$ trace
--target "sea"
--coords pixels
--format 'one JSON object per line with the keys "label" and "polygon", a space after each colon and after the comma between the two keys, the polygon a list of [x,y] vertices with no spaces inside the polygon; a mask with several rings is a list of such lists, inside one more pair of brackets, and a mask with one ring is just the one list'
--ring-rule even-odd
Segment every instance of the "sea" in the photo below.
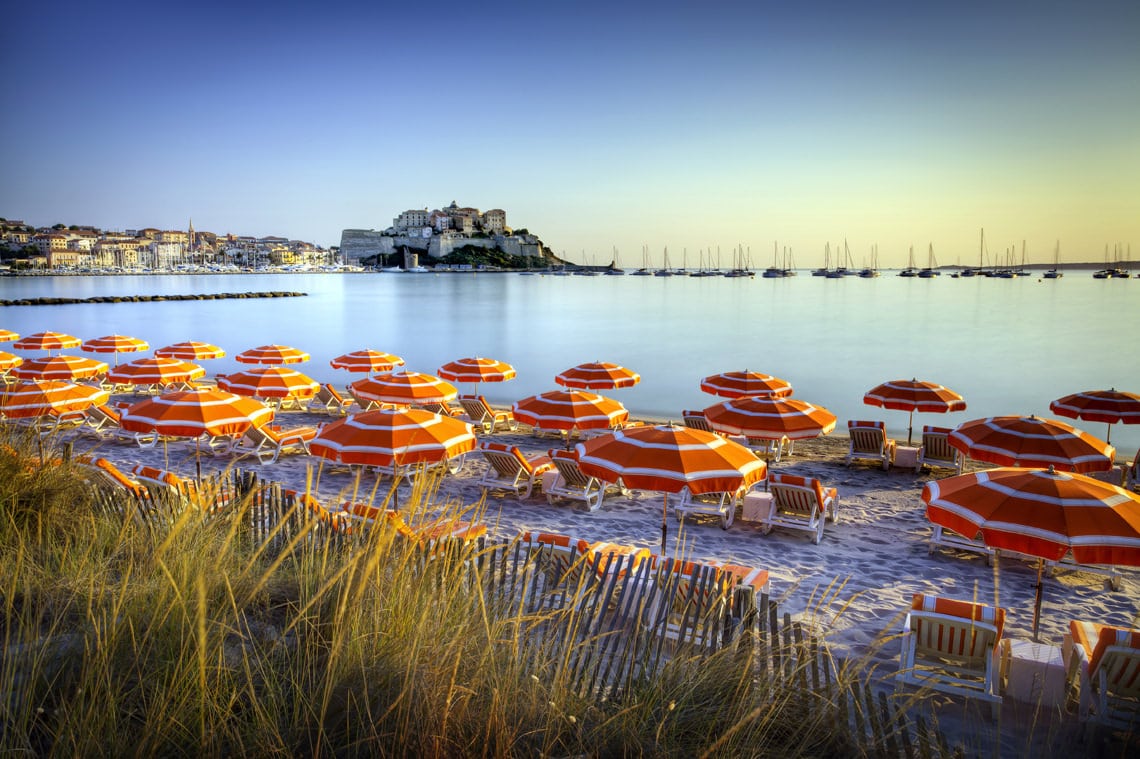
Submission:
{"label": "sea", "polygon": [[[312,361],[293,367],[320,381],[343,385],[360,377],[329,367],[331,358],[368,347],[403,356],[407,369],[432,374],[444,363],[461,357],[482,356],[508,361],[517,369],[517,380],[477,387],[496,406],[557,388],[554,375],[579,363],[604,360],[641,373],[638,386],[604,393],[622,402],[635,418],[681,419],[682,410],[704,408],[721,400],[699,390],[702,377],[725,371],[753,369],[790,381],[795,396],[830,410],[838,417],[837,432],[851,419],[883,419],[892,435],[906,439],[909,414],[864,405],[863,394],[883,381],[914,378],[943,384],[964,396],[968,410],[951,414],[916,413],[913,422],[916,434],[924,423],[951,426],[980,417],[1015,414],[1055,417],[1047,408],[1052,400],[1076,391],[1113,388],[1140,393],[1140,279],[1093,280],[1091,271],[1076,270],[1054,281],[1035,275],[1016,278],[903,278],[887,270],[879,278],[794,276],[787,278],[521,275],[517,273],[330,273],[0,277],[0,299],[298,291],[306,297],[0,307],[0,327],[25,335],[51,329],[87,339],[115,333],[143,338],[154,348],[186,340],[208,341],[226,349],[228,357],[203,363],[211,374],[241,370],[232,356],[248,348],[277,342],[310,352]],[[1140,443],[1140,427],[1065,420],[1117,445],[1119,458],[1131,459]]]}

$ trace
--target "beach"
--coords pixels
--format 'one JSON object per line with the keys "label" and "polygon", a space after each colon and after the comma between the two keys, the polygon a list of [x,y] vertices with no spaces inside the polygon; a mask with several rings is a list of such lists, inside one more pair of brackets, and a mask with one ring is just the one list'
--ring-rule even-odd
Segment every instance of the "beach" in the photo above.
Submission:
{"label": "beach", "polygon": [[[844,435],[797,441],[793,454],[770,464],[770,471],[818,478],[839,493],[838,522],[827,524],[820,545],[814,545],[810,533],[778,527],[765,535],[757,523],[743,520],[739,508],[735,522],[725,531],[716,516],[688,516],[681,525],[669,506],[667,554],[698,560],[714,560],[769,570],[772,596],[781,610],[813,627],[839,658],[866,657],[891,672],[898,663],[898,633],[914,593],[926,593],[1001,606],[1007,610],[1006,636],[1031,640],[1037,563],[1006,556],[990,566],[983,555],[944,548],[931,553],[928,540],[932,531],[920,496],[925,482],[954,473],[942,468],[916,475],[913,467],[885,470],[873,462],[844,465],[848,442]],[[200,465],[203,475],[235,467],[302,492],[307,486],[326,507],[336,510],[346,500],[367,500],[375,487],[378,500],[388,495],[392,481],[385,477],[376,488],[376,474],[356,475],[347,468],[304,454],[284,454],[276,463],[260,465],[254,457],[210,456],[178,443],[146,449],[130,444],[102,441],[78,431],[67,432],[75,454],[106,458],[125,471],[141,463],[193,477]],[[580,501],[562,500],[551,505],[538,487],[526,500],[494,489],[487,495],[482,516],[493,537],[509,540],[523,530],[540,530],[661,551],[662,493],[631,491],[627,497],[611,490],[598,510],[590,513]],[[1064,568],[1045,578],[1039,641],[1059,646],[1072,618],[1135,627],[1140,616],[1140,570],[1120,568],[1120,590],[1112,591],[1105,576]],[[456,474],[444,476],[439,488],[440,509],[446,504],[477,508],[484,494],[477,483],[488,465],[480,454],[472,451]],[[522,424],[516,433],[497,432],[480,438],[516,446],[530,457],[565,445],[548,434],[538,438]],[[290,411],[278,413],[277,422],[284,427],[328,424],[335,416]],[[407,501],[411,488],[402,483],[396,497]],[[969,461],[966,471],[986,467]]]}

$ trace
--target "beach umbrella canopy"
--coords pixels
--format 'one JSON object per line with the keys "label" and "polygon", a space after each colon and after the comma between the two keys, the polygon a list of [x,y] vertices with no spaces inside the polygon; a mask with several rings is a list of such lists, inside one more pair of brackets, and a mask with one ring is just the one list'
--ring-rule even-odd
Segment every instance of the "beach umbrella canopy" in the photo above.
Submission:
{"label": "beach umbrella canopy", "polygon": [[1118,423],[1127,424],[1140,424],[1140,395],[1113,389],[1106,390],[1090,390],[1068,395],[1053,401],[1049,407],[1052,412],[1065,417],[1094,422],[1104,422],[1107,426],[1106,439],[1110,441],[1111,425]]}
{"label": "beach umbrella canopy", "polygon": [[5,342],[17,340],[19,339],[19,335],[12,331],[5,329],[0,329],[0,342]]}
{"label": "beach umbrella canopy", "polygon": [[1000,416],[968,421],[958,426],[948,436],[949,444],[973,459],[1003,466],[1034,467],[1053,467],[1057,470],[1084,473],[1112,469],[1116,450],[1110,445],[1081,430],[1063,422],[1030,416]]}
{"label": "beach umbrella canopy", "polygon": [[245,396],[275,398],[310,398],[321,388],[319,383],[301,372],[280,366],[264,366],[218,377],[218,386],[223,390]]}
{"label": "beach umbrella canopy", "polygon": [[509,364],[492,358],[476,357],[456,359],[439,367],[438,373],[441,378],[454,382],[473,383],[477,384],[481,382],[505,382],[516,378],[516,370]]}
{"label": "beach umbrella canopy", "polygon": [[512,411],[516,420],[544,429],[565,431],[567,435],[576,430],[607,429],[628,419],[629,413],[620,402],[600,395],[579,390],[548,391],[513,403]]}
{"label": "beach umbrella canopy", "polygon": [[198,365],[177,359],[158,357],[146,357],[112,368],[108,373],[106,379],[114,384],[135,385],[165,385],[189,382],[205,375],[205,369]]}
{"label": "beach umbrella canopy", "polygon": [[830,433],[836,425],[837,417],[825,408],[795,398],[777,398],[746,397],[727,400],[706,408],[705,415],[709,425],[716,431],[765,440],[779,440],[785,437],[790,440],[807,439]]}
{"label": "beach umbrella canopy", "polygon": [[57,350],[78,347],[81,343],[79,338],[67,334],[49,331],[45,331],[26,336],[15,341],[11,347],[20,350]]}
{"label": "beach umbrella canopy", "polygon": [[85,357],[61,355],[52,357],[28,359],[10,373],[19,379],[44,379],[69,381],[89,378],[104,374],[108,371],[108,365],[104,362]]}
{"label": "beach umbrella canopy", "polygon": [[325,426],[309,444],[310,453],[319,457],[344,464],[392,467],[425,463],[436,463],[475,450],[476,438],[471,425],[458,419],[443,416],[421,409],[378,409],[358,413]]}
{"label": "beach umbrella canopy", "polygon": [[626,368],[615,364],[603,362],[593,362],[576,365],[555,376],[555,383],[569,388],[592,390],[608,390],[632,387],[640,382],[641,377],[638,373]]}
{"label": "beach umbrella canopy", "polygon": [[775,397],[780,398],[790,396],[794,390],[786,380],[758,372],[745,370],[725,372],[708,376],[701,380],[700,389],[704,392],[721,397],[730,398],[753,397]]}
{"label": "beach umbrella canopy", "polygon": [[388,374],[374,375],[351,383],[352,392],[358,399],[379,403],[390,403],[402,405],[412,405],[430,403],[443,403],[457,398],[458,392],[454,386],[436,376],[410,371],[401,371]]}
{"label": "beach umbrella canopy", "polygon": [[0,415],[9,418],[30,418],[83,410],[93,405],[106,403],[109,398],[109,393],[99,388],[57,380],[36,379],[16,384],[0,395]]}
{"label": "beach umbrella canopy", "polygon": [[352,372],[365,372],[369,373],[390,372],[398,366],[402,366],[406,363],[403,358],[386,352],[370,349],[366,349],[341,355],[331,360],[330,365],[335,369],[342,369]]}
{"label": "beach umbrella canopy", "polygon": [[196,389],[171,392],[133,404],[122,414],[120,424],[123,429],[133,432],[152,432],[165,436],[197,438],[204,434],[212,436],[241,436],[252,426],[259,427],[273,419],[274,411],[254,399],[215,389]]}
{"label": "beach umbrella canopy", "polygon": [[24,360],[23,358],[6,352],[0,351],[0,373],[5,373],[14,368],[22,364]]}
{"label": "beach umbrella canopy", "polygon": [[986,546],[1040,558],[1033,628],[1037,633],[1042,595],[1041,577],[1045,561],[1059,561],[1069,552],[1078,564],[1140,566],[1140,496],[1081,474],[1060,472],[1050,469],[1008,467],[966,474],[929,482],[923,487],[922,498],[927,505],[926,514],[930,521],[970,538],[975,538],[979,532]]}
{"label": "beach umbrella canopy", "polygon": [[667,528],[667,493],[677,493],[686,488],[693,494],[721,492],[735,493],[764,479],[767,473],[766,464],[747,448],[714,433],[676,425],[634,427],[617,431],[577,444],[576,450],[582,472],[608,482],[620,482],[628,488],[666,493],[662,522],[662,553],[666,551]]}
{"label": "beach umbrella canopy", "polygon": [[310,355],[298,349],[282,345],[271,344],[257,347],[241,352],[234,357],[237,362],[247,364],[280,365],[305,362],[310,360]]}
{"label": "beach umbrella canopy", "polygon": [[171,358],[189,361],[196,361],[223,358],[226,354],[222,348],[208,343],[191,341],[186,341],[163,347],[154,351],[155,357]]}
{"label": "beach umbrella canopy", "polygon": [[863,403],[888,409],[908,411],[910,415],[908,423],[908,445],[912,442],[913,420],[913,412],[945,413],[966,410],[966,403],[961,395],[939,384],[914,379],[889,381],[874,387],[864,395]]}
{"label": "beach umbrella canopy", "polygon": [[140,339],[123,335],[114,334],[87,340],[81,346],[81,350],[86,352],[115,354],[116,360],[119,353],[139,352],[150,349],[148,343]]}

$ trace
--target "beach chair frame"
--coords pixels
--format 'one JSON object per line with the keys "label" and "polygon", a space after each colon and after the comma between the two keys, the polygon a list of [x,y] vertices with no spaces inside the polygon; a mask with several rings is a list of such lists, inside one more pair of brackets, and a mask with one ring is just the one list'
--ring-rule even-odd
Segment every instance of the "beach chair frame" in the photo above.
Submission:
{"label": "beach chair frame", "polygon": [[1010,656],[1009,641],[1002,638],[1005,610],[981,604],[916,594],[910,612],[905,620],[900,653],[900,665],[896,680],[896,688],[905,684],[989,702],[995,719],[1002,701],[1001,692],[1007,671]]}
{"label": "beach chair frame", "polygon": [[880,462],[883,471],[888,471],[894,460],[896,445],[896,441],[887,437],[884,423],[880,421],[848,420],[849,447],[845,462],[846,467],[850,467],[854,460],[870,460]]}
{"label": "beach chair frame", "polygon": [[288,429],[281,429],[268,424],[258,427],[252,426],[238,439],[232,444],[231,452],[241,456],[255,456],[262,465],[275,463],[283,453],[296,452],[309,454],[309,441],[315,438],[319,430],[315,427],[299,427]]}
{"label": "beach chair frame", "polygon": [[550,462],[559,475],[548,485],[544,485],[544,491],[548,502],[553,505],[560,499],[568,499],[580,501],[586,504],[588,511],[593,512],[599,509],[609,488],[618,488],[624,495],[629,492],[620,486],[605,482],[581,472],[576,454],[572,452],[551,449],[549,452]]}
{"label": "beach chair frame", "polygon": [[539,483],[543,473],[551,470],[553,466],[546,455],[528,458],[515,446],[510,446],[485,441],[478,450],[488,465],[477,483],[485,495],[490,489],[510,490],[521,500],[530,497],[536,483]]}
{"label": "beach chair frame", "polygon": [[503,429],[512,432],[517,430],[518,424],[510,410],[494,410],[482,395],[459,395],[458,401],[469,419],[471,424],[484,433],[490,434]]}
{"label": "beach chair frame", "polygon": [[825,521],[837,522],[839,494],[835,488],[825,488],[818,479],[775,473],[769,478],[769,491],[773,496],[768,515],[761,519],[762,534],[768,534],[776,526],[805,531],[813,534],[813,544],[821,543]]}
{"label": "beach chair frame", "polygon": [[962,473],[964,456],[957,449],[950,445],[948,437],[952,429],[927,425],[922,430],[922,440],[916,460],[915,469],[916,474],[921,473],[924,467],[930,467],[953,468],[958,475]]}

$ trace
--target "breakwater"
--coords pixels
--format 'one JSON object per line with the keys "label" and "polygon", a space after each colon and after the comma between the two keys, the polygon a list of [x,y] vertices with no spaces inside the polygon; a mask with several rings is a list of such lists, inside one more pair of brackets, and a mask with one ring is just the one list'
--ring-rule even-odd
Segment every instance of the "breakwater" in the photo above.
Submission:
{"label": "breakwater", "polygon": [[285,291],[259,292],[182,294],[103,296],[84,298],[52,297],[39,297],[22,299],[0,300],[0,306],[61,305],[97,303],[111,303],[177,301],[267,298],[306,297],[308,293]]}

